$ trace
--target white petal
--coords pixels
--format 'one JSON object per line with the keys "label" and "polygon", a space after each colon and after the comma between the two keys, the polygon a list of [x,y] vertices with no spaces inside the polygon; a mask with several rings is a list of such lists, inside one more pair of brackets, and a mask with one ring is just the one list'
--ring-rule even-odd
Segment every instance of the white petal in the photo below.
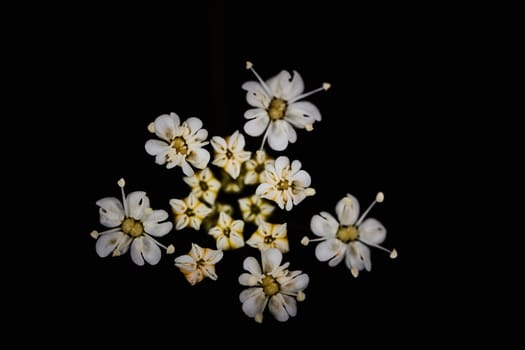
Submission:
{"label": "white petal", "polygon": [[232,249],[237,249],[243,247],[245,243],[243,238],[240,234],[233,232],[231,233],[230,234],[230,244]]}
{"label": "white petal", "polygon": [[136,191],[129,194],[126,199],[127,201],[129,213],[130,217],[131,217],[137,220],[141,220],[144,216],[145,210],[146,208],[150,208],[149,198],[147,197],[145,192],[141,191]]}
{"label": "white petal", "polygon": [[316,247],[315,252],[316,257],[320,261],[326,261],[331,259],[343,253],[346,248],[344,244],[336,238],[320,242]]}
{"label": "white petal", "polygon": [[142,255],[143,245],[143,237],[137,237],[139,238],[134,239],[131,246],[131,250],[130,253],[132,261],[136,264],[140,266],[144,266],[144,260]]}
{"label": "white petal", "polygon": [[189,255],[182,255],[174,259],[175,263],[175,266],[179,268],[183,273],[188,272],[194,271],[195,270],[197,266],[195,260]]}
{"label": "white petal", "polygon": [[143,220],[144,224],[151,222],[152,223],[157,223],[165,220],[168,219],[169,215],[168,215],[167,211],[161,209],[159,210],[154,210],[150,213],[144,216]]}
{"label": "white petal", "polygon": [[291,76],[289,72],[285,70],[282,70],[281,72],[266,81],[266,85],[268,86],[271,91],[271,92],[275,97],[282,98],[282,89],[283,85],[288,86],[290,82],[291,78]]}
{"label": "white petal", "polygon": [[214,250],[208,248],[204,250],[204,254],[203,259],[208,263],[206,264],[211,264],[213,265],[217,263],[222,259],[223,255],[223,251],[221,250]]}
{"label": "white petal", "polygon": [[242,307],[243,312],[248,316],[253,318],[255,315],[263,312],[263,310],[265,299],[265,295],[261,288],[256,288],[259,292],[253,292],[253,294],[243,302]]}
{"label": "white petal", "polygon": [[381,244],[385,240],[386,236],[386,228],[377,220],[372,218],[368,218],[360,224],[359,229],[359,239],[364,242],[372,245],[377,244]]}
{"label": "white petal", "polygon": [[216,242],[216,248],[220,250],[229,250],[230,248],[230,243],[229,239],[225,236],[223,235],[221,235],[217,237]]}
{"label": "white petal", "polygon": [[289,250],[289,244],[288,239],[276,239],[273,243],[274,247],[278,249],[283,253],[287,253]]}
{"label": "white petal", "polygon": [[251,273],[253,275],[258,278],[262,273],[261,268],[257,260],[253,257],[248,257],[244,260],[243,264],[243,268],[247,271]]}
{"label": "white petal", "polygon": [[[210,154],[206,149],[202,148],[197,148],[192,150],[190,155],[187,157],[187,161],[192,164],[195,168],[199,169],[203,169],[206,168],[209,162],[210,158]],[[188,175],[191,176],[192,174]]]}
{"label": "white petal", "polygon": [[228,144],[229,149],[233,151],[235,153],[243,150],[245,146],[245,140],[244,135],[237,130],[229,137]]}
{"label": "white petal", "polygon": [[177,114],[172,113],[169,115],[162,115],[156,118],[154,122],[155,126],[155,134],[160,138],[164,140],[169,142],[174,137],[176,129],[180,126],[180,120]]}
{"label": "white petal", "polygon": [[[288,157],[286,156],[279,156],[275,161],[274,165],[275,169],[275,172],[280,176],[282,175],[283,171],[283,170],[288,168],[290,164],[290,161]],[[271,169],[271,165],[267,168]]]}
{"label": "white petal", "polygon": [[189,128],[191,132],[191,134],[194,134],[201,129],[203,125],[202,121],[198,118],[194,117],[189,117],[185,122],[185,123]]}
{"label": "white petal", "polygon": [[282,87],[282,93],[281,97],[286,100],[288,101],[300,95],[304,90],[304,83],[302,78],[298,72],[297,71],[293,71],[293,77],[291,81],[292,82],[288,82],[285,84],[281,83]]}
{"label": "white petal", "polygon": [[251,235],[251,236],[246,242],[246,244],[254,248],[260,249],[260,248],[264,247],[264,237],[258,233],[255,233]]}
{"label": "white petal", "polygon": [[280,264],[282,260],[282,252],[275,248],[270,248],[262,252],[262,265],[263,271],[267,273],[271,273],[280,266]]}
{"label": "white petal", "polygon": [[337,216],[341,225],[348,226],[353,225],[357,220],[359,213],[360,209],[358,200],[354,196],[347,194],[345,198],[341,199],[336,206],[336,210]]}
{"label": "white petal", "polygon": [[230,159],[227,163],[224,169],[232,178],[233,179],[237,179],[240,173],[241,165],[239,162],[232,159]]}
{"label": "white petal", "polygon": [[263,293],[263,297],[264,295],[263,291],[261,287],[256,287],[254,288],[249,288],[245,289],[240,293],[239,298],[240,302],[243,303],[248,299],[254,297],[258,294]]}
{"label": "white petal", "polygon": [[255,279],[254,276],[248,273],[242,273],[239,277],[238,279],[239,283],[240,284],[244,286],[254,286],[258,285],[258,281],[256,277]]}
{"label": "white petal", "polygon": [[192,246],[189,255],[191,256],[197,261],[202,259],[204,255],[204,249],[200,246],[198,244],[192,243]]}
{"label": "white petal", "polygon": [[332,267],[339,265],[345,256],[345,251],[343,250],[341,250],[337,252],[334,258],[329,261],[328,264],[331,268]]}
{"label": "white petal", "polygon": [[268,96],[261,84],[255,81],[250,81],[242,84],[242,89],[247,91],[246,95],[246,99],[249,104],[254,107],[267,108],[272,98]]}
{"label": "white petal", "polygon": [[143,256],[145,261],[149,263],[151,265],[155,265],[160,261],[161,257],[161,251],[159,247],[150,237],[146,236],[142,237],[138,238],[143,238],[143,242],[142,253]]}
{"label": "white petal", "polygon": [[282,284],[281,285],[282,290],[288,293],[298,293],[296,292],[302,291],[308,286],[309,282],[309,276],[303,273],[291,279]]}
{"label": "white petal", "polygon": [[267,128],[270,121],[269,117],[267,113],[264,113],[253,119],[245,123],[244,127],[244,131],[249,135],[255,137],[257,137],[263,134],[266,129]]}
{"label": "white petal", "polygon": [[116,247],[119,242],[125,234],[119,231],[102,234],[98,239],[96,243],[96,251],[99,257],[107,257]]}
{"label": "white petal", "polygon": [[[164,154],[172,148],[165,142],[160,140],[152,139],[151,139],[146,142],[145,147],[146,152],[150,155],[154,156],[159,155],[166,155]],[[162,158],[165,160],[165,157]]]}
{"label": "white petal", "polygon": [[255,109],[251,109],[247,110],[244,114],[244,117],[247,119],[253,119],[267,113],[265,109],[261,108],[253,108]]}
{"label": "white petal", "polygon": [[289,136],[287,132],[288,128],[287,127],[288,122],[281,120],[276,120],[278,121],[271,122],[269,127],[268,138],[268,145],[273,149],[277,151],[281,151],[285,149],[288,145],[289,140]]}
{"label": "white petal", "polygon": [[225,153],[228,151],[228,147],[227,143],[225,139],[219,136],[213,136],[210,142],[212,146],[215,151],[216,152],[221,153]]}
{"label": "white petal", "polygon": [[194,171],[193,169],[186,160],[186,158],[184,158],[181,162],[181,164],[180,165],[185,176],[190,176],[194,175]]}
{"label": "white petal", "polygon": [[332,215],[327,212],[322,212],[318,215],[314,215],[311,220],[310,227],[313,233],[318,236],[323,237],[330,237],[332,238],[336,236],[339,227],[339,223],[337,221]]}
{"label": "white petal", "polygon": [[304,128],[306,124],[312,124],[316,121],[321,121],[322,118],[319,110],[316,106],[309,102],[305,101],[298,102],[294,102],[288,106],[285,119],[291,123],[298,128]]}
{"label": "white petal", "polygon": [[153,222],[148,222],[143,224],[143,225],[145,232],[153,236],[158,237],[162,237],[164,236],[172,230],[173,226],[174,225],[170,222],[159,223]]}
{"label": "white petal", "polygon": [[188,184],[191,188],[199,187],[200,180],[195,174],[192,176],[187,176],[183,177],[184,182]]}
{"label": "white petal", "polygon": [[311,182],[311,178],[309,174],[304,170],[300,170],[292,177],[292,181],[305,188],[310,186]]}
{"label": "white petal", "polygon": [[117,198],[111,197],[107,197],[97,201],[96,205],[100,207],[99,211],[100,223],[105,226],[111,228],[117,227],[121,224],[125,217],[124,213],[124,209],[121,202]]}
{"label": "white petal", "polygon": [[179,215],[178,214],[175,220],[175,229],[177,230],[181,230],[189,225],[190,221],[189,217],[187,215],[183,214]]}
{"label": "white petal", "polygon": [[289,319],[289,315],[284,305],[285,303],[283,298],[281,294],[276,294],[271,297],[269,301],[268,306],[270,312],[278,321],[283,322],[287,321]]}
{"label": "white petal", "polygon": [[353,267],[357,269],[358,270],[362,270],[364,267],[364,263],[362,259],[361,258],[361,246],[363,245],[355,241],[348,244],[348,247],[346,251],[345,260],[346,266],[350,269]]}
{"label": "white petal", "polygon": [[187,209],[186,203],[182,200],[178,199],[170,199],[169,203],[171,207],[175,214],[179,214],[184,213]]}

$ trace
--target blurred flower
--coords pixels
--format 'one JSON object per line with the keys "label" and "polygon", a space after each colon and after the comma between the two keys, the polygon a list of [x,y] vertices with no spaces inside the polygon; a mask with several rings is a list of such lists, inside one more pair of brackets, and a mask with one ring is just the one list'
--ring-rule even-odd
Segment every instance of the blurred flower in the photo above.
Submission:
{"label": "blurred flower", "polygon": [[208,144],[206,140],[208,134],[207,130],[202,129],[202,121],[197,118],[189,118],[181,124],[179,116],[175,113],[158,116],[148,129],[156,134],[163,141],[153,139],[146,141],[145,148],[148,154],[155,156],[156,163],[161,165],[165,164],[168,169],[178,166],[182,167],[183,173],[187,176],[194,175],[194,171],[190,165],[199,169],[204,169],[207,165],[210,159],[210,155],[208,151],[202,147]]}
{"label": "blurred flower", "polygon": [[190,186],[190,187],[193,194],[199,199],[203,200],[210,205],[213,205],[220,189],[221,184],[215,177],[212,171],[207,167],[191,176],[187,176],[182,179]]}
{"label": "blurred flower", "polygon": [[222,250],[215,250],[208,248],[203,248],[193,242],[190,252],[186,255],[181,255],[175,259],[175,266],[177,266],[191,285],[194,285],[207,277],[215,281],[218,277],[215,271],[215,264],[221,260],[223,256]]}
{"label": "blurred flower", "polygon": [[253,72],[258,81],[250,81],[243,84],[242,88],[246,91],[246,101],[255,108],[246,111],[244,117],[249,120],[243,128],[248,135],[257,137],[264,133],[261,150],[267,138],[269,147],[278,151],[286,150],[288,143],[294,143],[298,137],[294,128],[312,130],[314,122],[321,120],[321,115],[316,106],[309,102],[301,100],[319,91],[328,90],[331,84],[323,83],[322,87],[304,94],[304,84],[300,74],[294,71],[293,77],[285,69],[265,82],[255,71],[251,62],[247,62],[247,68]]}
{"label": "blurred flower", "polygon": [[111,229],[102,232],[92,231],[90,235],[96,239],[96,252],[101,257],[107,257],[111,252],[113,257],[125,254],[131,246],[131,258],[134,263],[141,266],[146,262],[154,266],[161,260],[161,251],[159,247],[166,249],[168,254],[174,253],[174,245],[165,246],[152,237],[164,237],[173,227],[172,222],[160,222],[168,219],[168,213],[163,210],[151,210],[149,199],[143,191],[132,192],[126,196],[124,190],[125,183],[124,179],[119,179],[118,184],[121,189],[122,202],[114,197],[107,197],[99,200],[95,203],[100,207],[99,212],[101,224]]}
{"label": "blurred flower", "polygon": [[305,197],[315,195],[315,190],[309,187],[311,182],[310,176],[305,170],[301,170],[301,164],[299,160],[294,160],[291,165],[288,157],[284,156],[280,156],[275,160],[275,164],[267,164],[266,166],[264,182],[259,185],[256,190],[256,194],[262,197],[276,202],[281,209],[285,208],[289,212],[293,206],[299,204]]}
{"label": "blurred flower", "polygon": [[242,291],[239,298],[242,305],[242,310],[247,316],[255,319],[255,321],[261,323],[263,320],[263,313],[267,305],[271,314],[280,322],[286,321],[297,314],[297,306],[296,301],[303,301],[305,298],[303,291],[308,285],[309,279],[308,275],[299,271],[288,271],[289,262],[281,265],[282,257],[282,252],[275,248],[271,248],[261,252],[262,268],[254,257],[248,257],[244,260],[243,265],[244,269],[250,273],[244,273],[239,276],[239,284],[250,287]]}
{"label": "blurred flower", "polygon": [[309,242],[322,241],[316,246],[315,253],[318,260],[323,261],[328,261],[329,266],[335,266],[339,264],[344,256],[346,265],[351,271],[353,276],[357,277],[360,271],[364,269],[371,271],[371,262],[369,246],[375,247],[388,252],[391,258],[397,258],[397,252],[395,249],[391,251],[379,245],[386,239],[386,229],[380,222],[372,218],[364,219],[374,205],[383,201],[385,196],[380,192],[376,195],[376,199],[359,218],[359,201],[353,196],[348,194],[336,204],[337,221],[329,212],[322,212],[318,215],[314,215],[311,220],[311,231],[320,238],[310,239],[303,237],[302,243],[306,246]]}
{"label": "blurred flower", "polygon": [[241,211],[244,221],[247,222],[253,223],[258,226],[261,221],[266,221],[274,211],[275,206],[271,205],[267,200],[263,199],[259,196],[255,194],[251,196],[238,199],[239,207]]}

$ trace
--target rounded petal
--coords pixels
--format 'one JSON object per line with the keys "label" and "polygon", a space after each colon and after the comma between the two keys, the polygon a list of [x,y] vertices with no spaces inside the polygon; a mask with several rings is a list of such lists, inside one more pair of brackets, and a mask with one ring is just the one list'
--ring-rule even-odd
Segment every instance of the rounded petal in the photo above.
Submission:
{"label": "rounded petal", "polygon": [[145,261],[149,263],[151,265],[155,265],[160,261],[161,257],[161,251],[159,247],[155,242],[154,240],[147,236],[144,236],[143,239],[142,255],[143,255]]}
{"label": "rounded petal", "polygon": [[271,100],[271,98],[264,89],[261,84],[255,81],[248,81],[242,85],[242,89],[247,91],[246,95],[246,99],[249,104],[254,107],[267,108]]}
{"label": "rounded petal", "polygon": [[131,250],[130,253],[132,261],[136,264],[140,266],[144,266],[144,260],[142,255],[143,245],[143,237],[139,237],[135,239],[134,239],[131,246]]}
{"label": "rounded petal", "polygon": [[145,215],[145,209],[150,208],[150,204],[149,199],[144,191],[136,191],[129,194],[126,199],[128,207],[130,217],[131,217],[137,220],[141,220]]}
{"label": "rounded petal", "polygon": [[267,273],[271,273],[279,267],[282,260],[282,255],[281,251],[275,248],[270,248],[262,252],[262,265],[263,271]]}
{"label": "rounded petal", "polygon": [[124,234],[120,231],[116,231],[101,235],[97,240],[95,248],[97,253],[99,257],[107,257],[117,246],[120,240],[123,238]]}
{"label": "rounded petal", "polygon": [[221,235],[216,238],[216,248],[220,250],[229,250],[230,248],[230,242],[229,240],[226,236],[222,235]]}
{"label": "rounded petal", "polygon": [[175,214],[179,214],[184,213],[187,209],[186,203],[182,200],[178,199],[170,199],[169,203],[172,209]]}
{"label": "rounded petal", "polygon": [[219,262],[223,257],[223,251],[221,250],[216,250],[208,248],[204,249],[203,259],[208,263],[206,264],[211,264],[213,265]]}
{"label": "rounded petal", "polygon": [[311,183],[311,178],[309,174],[304,170],[299,170],[298,172],[293,175],[292,180],[293,182],[298,184],[302,187],[309,187]]}
{"label": "rounded petal", "polygon": [[248,273],[242,273],[239,277],[238,279],[239,283],[240,284],[244,286],[251,286],[251,287],[259,285],[258,284],[258,279],[256,278],[254,278],[254,276]]}
{"label": "rounded petal", "polygon": [[251,109],[247,110],[244,114],[244,117],[247,119],[253,119],[257,117],[261,116],[267,113],[265,109],[261,108],[253,108],[255,109]]}
{"label": "rounded petal", "polygon": [[154,210],[150,213],[144,216],[143,220],[144,224],[151,222],[152,223],[157,223],[165,220],[168,219],[168,215],[167,211],[161,209],[159,210]]}
{"label": "rounded petal", "polygon": [[314,215],[311,220],[310,227],[313,233],[318,236],[323,237],[331,238],[335,238],[339,227],[339,223],[337,221],[330,213],[326,212],[322,212],[318,215]]}
{"label": "rounded petal", "polygon": [[172,230],[173,226],[174,225],[170,222],[157,223],[155,222],[148,222],[143,224],[143,225],[145,232],[153,236],[158,237],[162,237],[164,236]]}
{"label": "rounded petal", "polygon": [[245,299],[242,305],[242,309],[245,314],[249,317],[253,318],[258,314],[262,313],[265,305],[265,295],[261,288],[252,288],[257,290],[249,293],[249,297],[243,296],[241,292],[242,299]]}
{"label": "rounded petal", "polygon": [[267,128],[270,121],[269,117],[267,113],[263,113],[265,114],[261,114],[257,117],[245,123],[244,127],[244,131],[249,135],[255,137],[262,135]]}
{"label": "rounded petal", "polygon": [[271,297],[269,301],[268,306],[270,312],[275,318],[277,320],[281,322],[285,322],[289,319],[289,315],[285,307],[285,302],[283,296],[280,294],[276,294]]}
{"label": "rounded petal", "polygon": [[283,70],[277,74],[266,81],[266,84],[269,88],[274,97],[283,98],[282,94],[283,86],[287,86],[290,84],[291,76],[289,72],[285,70]]}
{"label": "rounded petal", "polygon": [[327,261],[337,256],[341,255],[345,251],[346,247],[342,242],[334,238],[335,239],[330,239],[321,242],[316,246],[315,253],[316,256],[319,261]]}
{"label": "rounded petal", "polygon": [[288,106],[285,119],[296,127],[303,129],[308,124],[312,124],[316,121],[321,121],[322,118],[319,110],[316,106],[309,102],[305,101],[301,101],[292,103]]}
{"label": "rounded petal", "polygon": [[362,246],[364,246],[367,250],[368,248],[367,247],[358,242],[354,241],[354,242],[349,243],[347,250],[346,249],[345,260],[346,266],[350,269],[352,269],[352,267],[356,268],[358,270],[363,270],[364,266],[364,262],[361,258],[362,254],[361,253]]}
{"label": "rounded petal", "polygon": [[258,278],[260,277],[262,273],[261,268],[257,260],[253,257],[248,257],[244,260],[243,264],[243,268],[250,273]]}
{"label": "rounded petal", "polygon": [[241,163],[238,162],[238,161],[231,159],[229,159],[229,160],[224,168],[224,169],[232,178],[233,179],[237,179],[240,173],[241,167]]}
{"label": "rounded petal", "polygon": [[243,247],[245,244],[243,237],[243,236],[237,233],[231,233],[230,236],[230,245],[232,249],[237,249]]}
{"label": "rounded petal", "polygon": [[175,266],[179,268],[183,273],[194,271],[197,267],[197,265],[194,259],[189,255],[182,255],[174,259],[175,265]]}
{"label": "rounded petal", "polygon": [[338,218],[341,225],[348,226],[353,225],[357,221],[360,209],[359,203],[357,199],[353,196],[348,193],[345,198],[341,199],[336,206],[336,213]]}
{"label": "rounded petal", "polygon": [[228,151],[228,147],[227,143],[225,139],[219,136],[215,136],[211,138],[211,144],[215,152],[221,153],[225,153]]}
{"label": "rounded petal", "polygon": [[243,150],[245,146],[245,140],[244,135],[237,130],[229,137],[228,144],[229,147],[234,153]]}
{"label": "rounded petal", "polygon": [[309,276],[303,273],[281,284],[281,287],[284,292],[289,293],[296,293],[300,291],[302,291],[308,286],[309,282]]}
{"label": "rounded petal", "polygon": [[119,226],[125,218],[124,209],[121,202],[117,198],[111,197],[107,197],[97,201],[96,205],[100,207],[99,212],[100,223],[106,227],[113,228]]}
{"label": "rounded petal", "polygon": [[[151,139],[146,142],[145,147],[146,152],[150,155],[154,156],[159,155],[163,155],[171,149],[171,147],[166,142],[159,140],[153,139]],[[165,157],[163,157],[164,159],[164,163],[165,161]]]}
{"label": "rounded petal", "polygon": [[[206,168],[209,162],[210,158],[210,154],[206,149],[202,148],[197,148],[192,150],[190,155],[187,157],[187,161],[192,164],[195,168],[199,169],[203,169]],[[188,174],[184,173],[189,176],[193,175],[193,171],[192,169],[191,174]],[[183,170],[185,170],[184,168],[183,166]]]}
{"label": "rounded petal", "polygon": [[189,117],[184,123],[187,125],[191,132],[191,134],[194,134],[202,128],[203,124],[203,123],[199,118],[193,117]]}
{"label": "rounded petal", "polygon": [[181,230],[189,225],[190,221],[189,217],[187,215],[183,214],[179,215],[177,215],[175,219],[175,229],[177,230]]}
{"label": "rounded petal", "polygon": [[372,218],[368,218],[359,225],[359,239],[365,243],[373,245],[381,244],[385,240],[386,236],[386,228],[377,220]]}
{"label": "rounded petal", "polygon": [[194,171],[193,169],[186,160],[186,158],[183,158],[180,163],[180,165],[185,176],[190,176],[194,175]]}
{"label": "rounded petal", "polygon": [[304,83],[302,78],[297,71],[293,71],[293,76],[291,81],[281,82],[282,89],[281,96],[284,99],[288,101],[300,95],[304,90]]}
{"label": "rounded petal", "polygon": [[279,156],[275,161],[274,165],[275,171],[279,176],[281,176],[283,172],[283,170],[289,168],[290,162],[289,158],[286,156]]}
{"label": "rounded petal", "polygon": [[155,134],[160,138],[169,142],[174,137],[176,129],[180,126],[180,119],[176,113],[172,113],[169,115],[165,114],[160,116],[156,118],[154,122],[155,126]]}
{"label": "rounded petal", "polygon": [[290,137],[288,133],[288,126],[287,128],[288,123],[282,120],[278,120],[270,123],[268,135],[268,144],[273,150],[280,151],[285,150],[288,144]]}

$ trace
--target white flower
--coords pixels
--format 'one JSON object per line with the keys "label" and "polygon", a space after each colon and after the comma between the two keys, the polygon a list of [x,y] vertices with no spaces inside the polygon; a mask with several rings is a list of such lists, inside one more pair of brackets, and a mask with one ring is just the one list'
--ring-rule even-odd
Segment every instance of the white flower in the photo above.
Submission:
{"label": "white flower", "polygon": [[243,237],[244,223],[242,220],[233,220],[231,216],[224,212],[220,212],[218,221],[216,226],[211,228],[208,233],[216,239],[216,245],[218,249],[224,250],[237,249],[244,246],[245,242]]}
{"label": "white flower", "polygon": [[223,256],[222,250],[215,250],[208,248],[203,248],[196,244],[192,243],[192,248],[188,254],[180,256],[175,259],[175,264],[180,270],[191,285],[194,285],[207,277],[215,281],[218,277],[215,271],[215,264],[221,260]]}
{"label": "white flower", "polygon": [[212,164],[224,169],[233,179],[237,179],[240,173],[242,164],[250,158],[252,152],[244,151],[245,143],[244,135],[237,131],[236,130],[233,134],[225,139],[215,135],[211,140],[211,144],[213,147],[215,152],[215,156]]}
{"label": "white flower", "polygon": [[386,229],[380,222],[375,219],[371,218],[364,220],[368,213],[375,204],[384,200],[384,196],[382,192],[378,192],[376,199],[359,218],[359,203],[355,197],[349,194],[337,203],[336,207],[337,221],[329,212],[322,212],[318,215],[314,215],[311,220],[311,231],[320,238],[313,239],[303,238],[302,243],[305,245],[312,241],[322,241],[316,246],[315,253],[318,260],[323,261],[328,261],[329,266],[336,266],[345,258],[346,265],[351,271],[353,276],[357,277],[360,270],[366,269],[367,271],[371,270],[370,246],[389,252],[391,258],[397,258],[397,252],[395,249],[391,251],[379,245],[386,239]]}
{"label": "white flower", "polygon": [[244,269],[250,273],[244,273],[239,276],[239,283],[250,288],[243,290],[240,294],[240,300],[243,312],[249,317],[254,318],[256,322],[262,323],[263,318],[263,313],[267,305],[271,314],[279,321],[283,322],[297,315],[297,306],[296,301],[303,301],[305,298],[303,291],[308,285],[309,279],[308,275],[299,271],[288,271],[289,262],[281,265],[282,257],[282,253],[277,249],[271,248],[261,252],[262,262],[262,269],[257,260],[252,257],[248,257],[244,260],[243,265]]}
{"label": "white flower", "polygon": [[251,195],[253,196],[238,199],[239,207],[241,211],[244,221],[253,223],[257,225],[261,222],[266,221],[274,211],[275,207],[268,202],[257,195]]}
{"label": "white flower", "polygon": [[248,103],[255,108],[246,111],[244,117],[249,120],[243,128],[248,135],[257,137],[264,133],[261,150],[267,137],[270,148],[279,151],[286,149],[289,143],[294,143],[298,137],[294,128],[312,130],[314,122],[321,120],[321,115],[316,106],[309,102],[300,100],[319,91],[328,89],[331,85],[325,82],[322,87],[304,94],[304,83],[298,72],[294,71],[293,77],[285,70],[265,82],[255,71],[251,63],[247,61],[247,68],[253,72],[258,81],[250,81],[243,84],[242,88],[247,91],[246,98]]}
{"label": "white flower", "polygon": [[283,253],[289,252],[289,244],[287,236],[287,224],[275,224],[262,221],[259,224],[258,228],[246,242],[250,246],[256,248],[260,250],[264,250],[270,248],[275,248],[279,249]]}
{"label": "white flower", "polygon": [[308,187],[311,183],[311,179],[309,174],[305,170],[301,170],[301,164],[299,160],[294,160],[291,165],[288,157],[284,156],[280,156],[275,160],[275,164],[267,164],[266,166],[264,182],[259,185],[256,190],[256,194],[262,197],[276,202],[281,209],[286,208],[289,212],[294,205],[299,204],[305,197],[315,195],[315,189]]}
{"label": "white flower", "polygon": [[183,179],[191,188],[191,192],[194,193],[197,198],[202,199],[210,205],[213,205],[220,189],[221,184],[215,177],[212,171],[208,167],[190,176],[184,177]]}
{"label": "white flower", "polygon": [[207,165],[210,159],[210,153],[202,147],[208,144],[206,140],[208,134],[207,130],[202,129],[202,121],[197,118],[189,118],[181,124],[179,116],[175,113],[170,113],[169,115],[165,114],[160,116],[155,119],[154,123],[148,128],[164,141],[154,139],[148,140],[145,145],[146,152],[155,157],[156,163],[161,165],[166,164],[168,170],[176,166],[180,166],[186,176],[194,175],[194,171],[190,164],[194,167],[200,169],[204,169]]}
{"label": "white flower", "polygon": [[187,197],[182,200],[178,199],[170,199],[169,203],[175,216],[175,229],[180,230],[189,225],[192,229],[199,230],[203,219],[212,212],[212,209],[207,206],[196,197],[194,193],[190,193]]}
{"label": "white flower", "polygon": [[101,257],[107,257],[111,252],[113,257],[125,254],[131,246],[131,258],[134,263],[141,266],[146,262],[152,265],[156,265],[160,261],[161,255],[160,247],[166,250],[169,255],[175,251],[173,245],[166,247],[153,238],[165,236],[173,227],[172,222],[160,222],[168,219],[168,213],[164,210],[151,210],[149,199],[143,191],[132,192],[126,196],[124,192],[125,181],[121,178],[118,183],[121,189],[122,202],[114,197],[107,197],[99,200],[95,203],[100,207],[99,212],[101,224],[111,229],[101,232],[94,231],[90,234],[96,239],[96,252]]}
{"label": "white flower", "polygon": [[248,160],[244,163],[245,167],[245,172],[244,183],[248,185],[253,185],[262,183],[264,180],[265,168],[266,164],[274,164],[274,159],[268,156],[266,152],[262,150],[258,150],[255,154],[255,156]]}

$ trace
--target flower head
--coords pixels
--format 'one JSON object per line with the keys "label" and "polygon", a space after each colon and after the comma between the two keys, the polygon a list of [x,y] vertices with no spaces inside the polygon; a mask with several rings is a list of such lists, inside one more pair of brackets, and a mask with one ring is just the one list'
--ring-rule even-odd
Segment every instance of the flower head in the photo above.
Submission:
{"label": "flower head", "polygon": [[219,136],[215,136],[210,140],[215,152],[215,156],[212,164],[222,168],[234,179],[237,179],[241,170],[242,164],[250,158],[251,152],[244,150],[245,144],[245,140],[243,135],[239,131],[235,131],[233,134],[225,139]]}
{"label": "flower head", "polygon": [[192,229],[199,230],[203,219],[212,212],[212,209],[207,206],[197,198],[197,196],[192,192],[187,197],[182,200],[178,199],[170,199],[169,203],[175,216],[175,229],[180,230],[189,225]]}
{"label": "flower head", "polygon": [[155,157],[156,163],[161,165],[166,164],[168,170],[176,166],[180,166],[186,176],[194,175],[194,171],[190,164],[194,167],[200,169],[204,169],[207,165],[210,159],[210,155],[208,151],[202,147],[208,144],[206,140],[208,133],[206,129],[202,129],[202,121],[197,118],[189,118],[181,124],[179,116],[175,113],[158,116],[148,129],[156,134],[161,140],[151,139],[146,142],[145,147],[147,153]]}
{"label": "flower head", "polygon": [[299,271],[288,271],[289,262],[281,265],[282,257],[282,252],[275,248],[271,248],[261,252],[262,264],[262,269],[257,260],[252,257],[247,257],[243,263],[243,267],[249,273],[244,273],[239,276],[239,284],[250,287],[242,291],[239,296],[243,311],[247,316],[255,319],[255,321],[261,323],[263,320],[263,313],[267,305],[271,314],[280,322],[286,321],[297,314],[297,306],[296,301],[303,301],[305,298],[303,291],[308,285],[309,279],[308,275]]}
{"label": "flower head", "polygon": [[210,205],[213,205],[215,201],[221,186],[221,184],[215,177],[212,171],[207,167],[202,170],[198,172],[191,176],[187,176],[182,179],[191,187],[191,192],[199,199],[203,200]]}
{"label": "flower head", "polygon": [[241,87],[247,92],[246,97],[248,103],[254,108],[246,111],[244,117],[249,120],[243,128],[248,135],[257,137],[264,133],[261,150],[267,138],[270,148],[279,151],[286,149],[289,143],[294,143],[298,137],[294,128],[312,130],[314,122],[321,120],[321,115],[316,106],[309,102],[301,100],[319,91],[326,90],[331,86],[327,82],[317,89],[304,94],[304,84],[300,75],[295,70],[292,77],[289,72],[284,70],[265,82],[255,71],[251,62],[247,62],[247,69],[251,70],[258,80],[244,83]]}
{"label": "flower head", "polygon": [[179,256],[175,260],[175,264],[180,270],[191,285],[194,285],[207,277],[215,281],[218,277],[215,271],[215,264],[221,260],[223,256],[222,250],[215,250],[208,248],[203,248],[193,242],[190,252],[186,255]]}
{"label": "flower head", "polygon": [[283,253],[289,252],[289,244],[287,236],[287,224],[276,224],[260,221],[257,229],[248,240],[246,243],[250,246],[256,248],[260,250],[264,250],[270,248],[275,248],[279,249]]}
{"label": "flower head", "polygon": [[329,212],[322,212],[318,215],[314,215],[311,220],[311,231],[320,238],[313,239],[303,238],[302,243],[305,245],[312,241],[322,241],[316,246],[315,253],[318,260],[323,261],[328,261],[329,266],[336,266],[345,258],[346,265],[351,271],[353,276],[357,277],[360,271],[364,269],[371,271],[370,246],[389,252],[391,258],[397,258],[397,252],[395,249],[391,251],[379,245],[386,239],[386,229],[380,222],[372,218],[365,219],[367,214],[375,204],[383,201],[384,197],[383,193],[379,192],[375,200],[361,216],[359,216],[359,203],[355,197],[349,194],[338,202],[336,206],[337,220]]}
{"label": "flower head", "polygon": [[124,190],[125,183],[124,179],[120,179],[118,183],[121,190],[122,202],[114,197],[107,197],[99,200],[95,203],[100,207],[99,212],[101,224],[111,229],[101,232],[94,231],[90,234],[97,239],[96,246],[96,252],[101,257],[107,257],[111,252],[113,257],[125,254],[131,248],[131,258],[134,263],[141,266],[146,262],[155,266],[161,259],[161,248],[166,249],[168,254],[174,253],[174,246],[165,246],[152,237],[164,237],[173,227],[172,222],[161,222],[168,218],[168,213],[164,210],[154,210],[150,208],[150,202],[145,192],[141,191],[132,192],[126,196]]}
{"label": "flower head", "polygon": [[244,221],[240,220],[233,220],[231,216],[224,212],[220,212],[218,221],[216,226],[211,228],[208,233],[216,239],[217,249],[228,250],[233,249],[237,249],[244,246],[243,229],[244,231]]}
{"label": "flower head", "polygon": [[266,165],[264,182],[259,185],[256,190],[256,194],[262,197],[276,202],[281,209],[291,210],[293,206],[298,204],[307,197],[315,194],[315,190],[309,187],[311,182],[310,176],[305,170],[301,170],[301,161],[295,160],[290,164],[289,158],[285,156],[280,156],[275,160],[275,164],[268,164]]}

